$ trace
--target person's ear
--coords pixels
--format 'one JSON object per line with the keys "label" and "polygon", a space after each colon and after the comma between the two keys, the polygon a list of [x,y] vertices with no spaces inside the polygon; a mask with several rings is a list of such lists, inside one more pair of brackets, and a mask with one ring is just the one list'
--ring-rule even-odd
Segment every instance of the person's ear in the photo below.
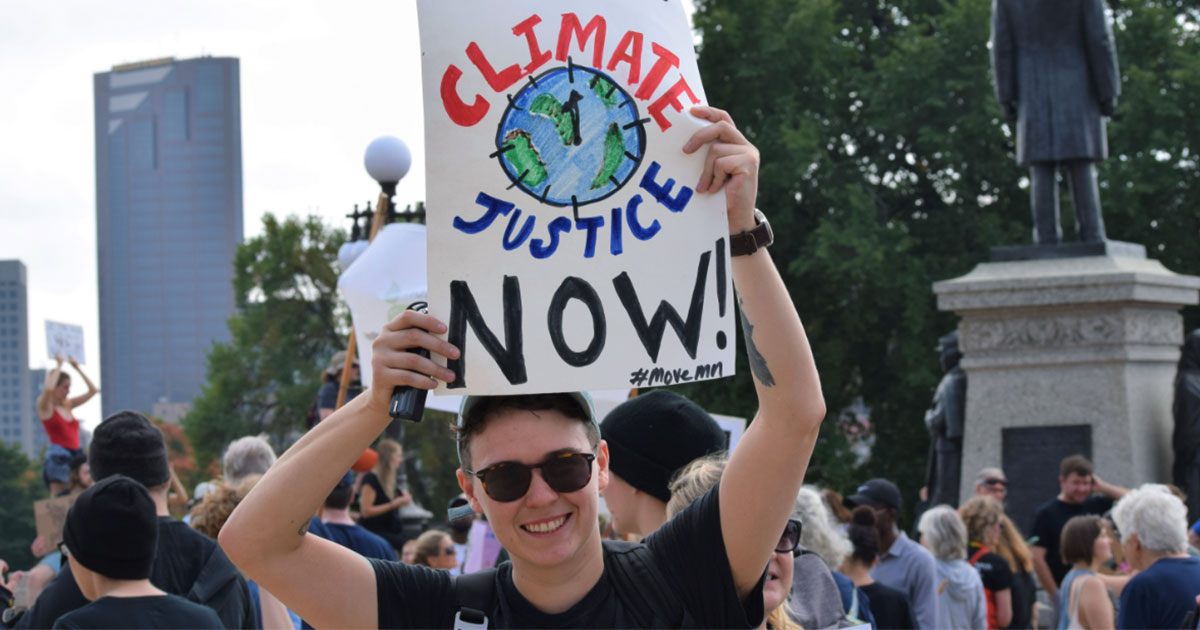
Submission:
{"label": "person's ear", "polygon": [[482,513],[483,511],[481,504],[478,500],[475,495],[474,477],[465,472],[462,468],[456,469],[456,477],[459,485],[468,501],[468,505],[477,513]]}
{"label": "person's ear", "polygon": [[598,489],[602,491],[608,486],[610,477],[608,468],[609,454],[606,441],[601,440],[598,446],[597,456],[596,460]]}

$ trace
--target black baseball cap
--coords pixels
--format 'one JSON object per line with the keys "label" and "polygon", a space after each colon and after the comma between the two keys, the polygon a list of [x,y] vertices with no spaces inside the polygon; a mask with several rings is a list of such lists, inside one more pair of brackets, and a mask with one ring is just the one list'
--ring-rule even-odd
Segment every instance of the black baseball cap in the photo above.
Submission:
{"label": "black baseball cap", "polygon": [[855,493],[844,498],[844,504],[851,509],[859,505],[866,505],[872,507],[881,507],[901,509],[902,501],[900,491],[892,482],[881,478],[876,478],[868,481],[858,487]]}

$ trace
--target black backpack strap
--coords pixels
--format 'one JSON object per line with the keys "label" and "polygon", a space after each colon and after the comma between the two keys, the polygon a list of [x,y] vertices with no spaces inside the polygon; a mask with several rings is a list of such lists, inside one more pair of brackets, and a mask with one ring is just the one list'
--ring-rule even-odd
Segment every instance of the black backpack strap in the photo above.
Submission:
{"label": "black backpack strap", "polygon": [[457,576],[454,582],[455,598],[458,609],[453,626],[455,630],[487,630],[489,623],[487,614],[494,609],[496,596],[495,582],[496,568],[488,568],[469,574]]}
{"label": "black backpack strap", "polygon": [[695,625],[671,586],[655,564],[649,559],[651,551],[642,544],[619,541],[605,541],[606,569],[614,573],[614,591],[641,628],[681,628]]}

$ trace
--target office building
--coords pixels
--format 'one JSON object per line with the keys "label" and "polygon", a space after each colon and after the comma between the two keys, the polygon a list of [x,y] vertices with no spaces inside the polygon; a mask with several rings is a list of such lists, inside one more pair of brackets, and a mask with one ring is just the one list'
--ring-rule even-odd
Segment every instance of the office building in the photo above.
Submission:
{"label": "office building", "polygon": [[25,265],[18,260],[1,260],[0,265],[0,440],[18,447],[29,457],[35,456],[34,446],[35,434],[31,429],[30,416],[36,419],[29,380],[27,277]]}
{"label": "office building", "polygon": [[187,60],[163,59],[118,66],[94,76],[97,238],[103,416],[127,408],[150,413],[156,403],[190,404],[205,382],[206,355],[213,341],[228,340],[226,318],[234,312],[233,261],[243,230],[239,68],[238,59],[207,57]]}
{"label": "office building", "polygon": [[44,388],[47,371],[47,368],[29,370],[29,378],[31,389],[31,410],[28,418],[28,422],[33,438],[32,454],[36,457],[40,457],[49,446],[49,442],[36,411],[37,400]]}

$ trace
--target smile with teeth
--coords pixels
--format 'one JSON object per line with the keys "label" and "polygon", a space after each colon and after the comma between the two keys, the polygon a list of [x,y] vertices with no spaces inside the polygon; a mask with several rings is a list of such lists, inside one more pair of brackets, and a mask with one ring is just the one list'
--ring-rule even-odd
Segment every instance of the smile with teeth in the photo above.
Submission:
{"label": "smile with teeth", "polygon": [[567,514],[554,519],[542,522],[523,525],[521,527],[527,531],[541,534],[554,532],[563,526],[567,518]]}

